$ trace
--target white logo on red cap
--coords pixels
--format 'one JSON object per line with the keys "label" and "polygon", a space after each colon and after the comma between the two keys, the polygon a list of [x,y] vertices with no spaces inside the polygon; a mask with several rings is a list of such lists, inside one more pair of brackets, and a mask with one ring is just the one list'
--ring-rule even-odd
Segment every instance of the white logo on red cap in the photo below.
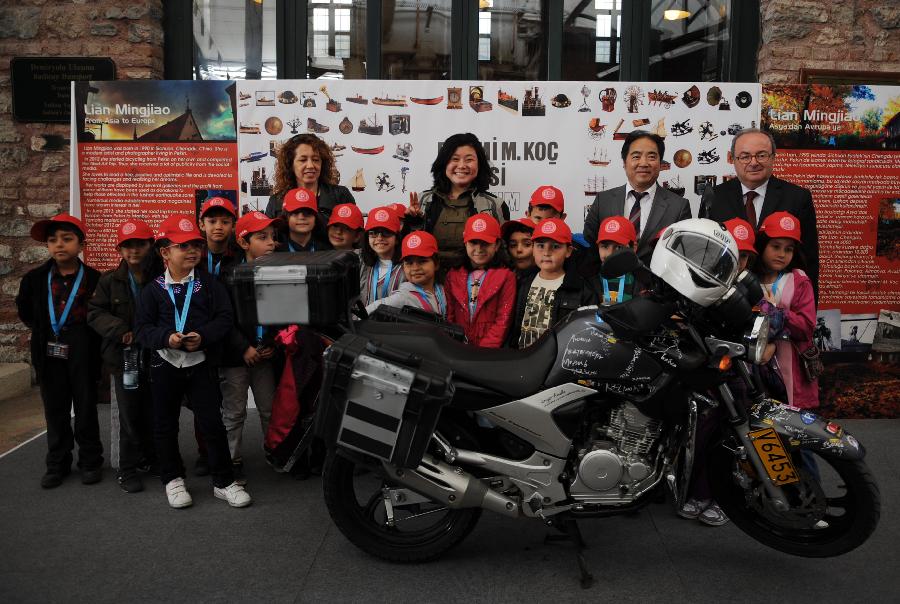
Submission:
{"label": "white logo on red cap", "polygon": [[178,224],[178,228],[183,232],[190,232],[193,230],[193,226],[192,222],[187,219],[181,219]]}
{"label": "white logo on red cap", "polygon": [[472,230],[479,233],[485,231],[487,227],[486,221],[482,219],[478,219],[473,222],[472,226]]}
{"label": "white logo on red cap", "polygon": [[791,231],[795,229],[795,223],[793,219],[789,217],[784,217],[780,219],[779,223],[782,228],[788,231]]}
{"label": "white logo on red cap", "polygon": [[219,198],[215,198],[210,201],[210,205],[215,206],[222,206],[224,205],[224,201]]}
{"label": "white logo on red cap", "polygon": [[744,241],[749,239],[749,230],[745,226],[741,225],[737,225],[734,229],[734,236],[738,239]]}
{"label": "white logo on red cap", "polygon": [[557,196],[555,192],[552,188],[548,187],[542,191],[541,196],[545,199],[549,200],[553,199]]}
{"label": "white logo on red cap", "polygon": [[349,207],[346,206],[342,207],[338,210],[338,216],[342,218],[347,218],[351,216],[351,211]]}
{"label": "white logo on red cap", "polygon": [[385,210],[379,210],[375,215],[375,220],[379,222],[385,222],[389,220],[389,213]]}
{"label": "white logo on red cap", "polygon": [[549,234],[556,232],[558,226],[553,222],[547,222],[542,225],[541,230],[542,233]]}
{"label": "white logo on red cap", "polygon": [[256,211],[254,212],[253,213],[253,217],[258,220],[263,220],[267,219],[267,216],[261,212],[257,211]]}
{"label": "white logo on red cap", "polygon": [[121,231],[123,235],[128,235],[136,231],[137,227],[134,223],[130,222],[126,222],[122,227]]}
{"label": "white logo on red cap", "polygon": [[309,195],[306,191],[301,189],[295,194],[295,199],[298,201],[304,202],[309,200]]}
{"label": "white logo on red cap", "polygon": [[614,233],[620,230],[620,226],[618,222],[614,220],[610,220],[606,225],[604,229],[606,233]]}
{"label": "white logo on red cap", "polygon": [[411,249],[416,248],[420,246],[422,242],[421,238],[417,235],[411,235],[407,241],[407,247]]}

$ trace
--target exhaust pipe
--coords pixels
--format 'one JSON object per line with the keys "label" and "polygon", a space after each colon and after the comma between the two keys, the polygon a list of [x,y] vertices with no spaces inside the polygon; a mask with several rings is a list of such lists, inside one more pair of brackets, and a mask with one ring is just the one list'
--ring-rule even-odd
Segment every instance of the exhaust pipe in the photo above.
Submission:
{"label": "exhaust pipe", "polygon": [[384,463],[385,469],[398,483],[453,509],[480,507],[513,518],[519,517],[519,506],[515,501],[488,488],[486,484],[461,468],[451,465],[426,455],[415,470],[400,468]]}

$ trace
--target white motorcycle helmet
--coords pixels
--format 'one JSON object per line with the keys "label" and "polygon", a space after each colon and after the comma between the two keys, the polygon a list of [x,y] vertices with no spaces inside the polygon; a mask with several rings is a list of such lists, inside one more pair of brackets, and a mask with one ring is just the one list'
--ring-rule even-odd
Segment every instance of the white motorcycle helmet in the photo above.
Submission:
{"label": "white motorcycle helmet", "polygon": [[734,239],[724,227],[709,219],[688,219],[673,224],[663,232],[652,256],[650,268],[652,272],[685,297],[703,307],[708,307],[720,300],[732,284],[739,271],[738,250]]}

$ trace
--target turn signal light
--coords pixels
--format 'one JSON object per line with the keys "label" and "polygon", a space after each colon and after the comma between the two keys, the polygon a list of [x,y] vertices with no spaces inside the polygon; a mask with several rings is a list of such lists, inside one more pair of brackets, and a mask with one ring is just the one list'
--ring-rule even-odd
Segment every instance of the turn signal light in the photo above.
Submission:
{"label": "turn signal light", "polygon": [[718,365],[719,370],[723,372],[728,371],[732,366],[732,361],[730,356],[725,355],[720,358]]}

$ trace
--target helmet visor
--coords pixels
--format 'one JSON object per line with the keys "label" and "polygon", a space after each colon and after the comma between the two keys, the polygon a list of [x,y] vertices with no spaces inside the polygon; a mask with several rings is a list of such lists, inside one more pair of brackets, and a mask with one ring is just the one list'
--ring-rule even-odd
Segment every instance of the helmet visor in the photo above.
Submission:
{"label": "helmet visor", "polygon": [[[710,277],[720,284],[730,285],[738,266],[737,259],[723,242],[700,234],[687,232],[679,232],[672,236],[667,243],[668,249],[685,260],[692,267],[701,271],[704,277]],[[702,285],[703,279],[694,278],[698,285]],[[716,286],[716,283],[709,283],[710,287]]]}

